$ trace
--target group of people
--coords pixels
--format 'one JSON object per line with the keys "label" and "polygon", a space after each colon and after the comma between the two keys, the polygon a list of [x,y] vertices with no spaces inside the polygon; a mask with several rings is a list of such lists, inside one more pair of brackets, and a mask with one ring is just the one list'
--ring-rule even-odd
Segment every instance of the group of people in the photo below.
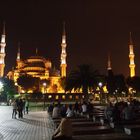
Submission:
{"label": "group of people", "polygon": [[17,118],[17,114],[18,114],[18,118],[23,118],[23,114],[27,113],[28,114],[29,103],[28,100],[23,99],[19,98],[21,99],[14,99],[11,104],[13,108],[12,117],[12,118],[16,119]]}
{"label": "group of people", "polygon": [[140,114],[139,112],[140,108],[140,102],[136,100],[130,100],[132,101],[123,102],[125,101],[118,102],[115,104],[109,103],[105,110],[105,115],[106,119],[110,122],[114,122],[119,123],[119,122],[124,120],[126,121],[137,119],[137,115]]}
{"label": "group of people", "polygon": [[93,109],[93,104],[89,103],[91,102],[85,102],[85,101],[81,103],[75,102],[75,104],[74,105],[70,104],[69,105],[65,104],[61,105],[60,103],[56,104],[53,104],[55,103],[49,105],[48,110],[49,113],[51,114],[52,118],[60,118],[63,114],[67,116],[68,117],[75,117],[83,115],[88,115],[86,114],[90,115],[92,113]]}
{"label": "group of people", "polygon": [[72,123],[70,118],[73,117],[77,117],[82,115],[86,115],[88,114],[89,116],[91,112],[92,114],[93,108],[93,104],[89,103],[91,102],[85,102],[85,101],[81,103],[75,102],[75,104],[68,104],[70,105],[65,104],[61,105],[59,101],[58,104],[54,104],[54,103],[49,105],[48,110],[48,111],[52,117],[53,119],[58,118],[62,118],[60,123],[56,130],[55,131],[52,137],[52,140],[71,140],[72,138]]}
{"label": "group of people", "polygon": [[[51,114],[52,118],[60,118],[60,116],[62,117],[61,121],[59,125],[55,131],[53,137],[52,135],[52,140],[71,140],[72,138],[72,128],[71,117],[76,117],[79,115],[89,115],[89,117],[92,117],[94,109],[93,104],[92,104],[89,102],[85,102],[81,103],[75,102],[75,104],[66,105],[66,104],[61,105],[60,103],[56,104],[50,104],[50,106],[48,108],[48,112]],[[119,123],[119,121],[126,120],[132,120],[137,119],[137,115],[139,114],[140,116],[140,102],[136,100],[132,100],[128,102],[121,101],[123,102],[118,102],[115,104],[109,103],[106,107],[104,111],[105,116],[108,121],[111,122]]]}

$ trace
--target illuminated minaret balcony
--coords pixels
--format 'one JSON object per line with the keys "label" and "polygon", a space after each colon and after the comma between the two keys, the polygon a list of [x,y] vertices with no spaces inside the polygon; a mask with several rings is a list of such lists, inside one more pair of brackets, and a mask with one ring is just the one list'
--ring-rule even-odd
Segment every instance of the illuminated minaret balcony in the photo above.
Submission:
{"label": "illuminated minaret balcony", "polygon": [[130,33],[130,37],[129,48],[129,56],[130,62],[129,66],[130,70],[130,77],[134,77],[135,75],[135,66],[134,57],[135,57],[133,48],[133,44],[131,35],[131,31]]}
{"label": "illuminated minaret balcony", "polygon": [[67,46],[66,42],[66,38],[65,27],[65,22],[63,25],[63,31],[62,38],[61,49],[62,47],[61,54],[61,75],[62,77],[66,77],[66,66],[67,68],[66,59],[66,55],[67,57],[66,50],[66,46]]}
{"label": "illuminated minaret balcony", "polygon": [[0,48],[1,46],[0,53],[0,77],[3,77],[4,75],[5,61],[4,62],[5,58],[5,54],[6,56],[5,51],[6,44],[5,39],[6,38],[5,31],[5,24],[4,22],[2,37],[1,35],[1,39]]}

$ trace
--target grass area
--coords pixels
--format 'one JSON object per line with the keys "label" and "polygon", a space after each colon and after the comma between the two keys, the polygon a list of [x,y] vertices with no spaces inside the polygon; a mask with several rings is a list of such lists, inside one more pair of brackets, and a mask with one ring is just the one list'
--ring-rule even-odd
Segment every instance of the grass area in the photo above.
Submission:
{"label": "grass area", "polygon": [[[33,111],[34,112],[39,111],[43,111],[44,109],[43,105],[41,108],[41,106],[39,107],[29,107],[29,111]],[[46,111],[46,108],[45,109]]]}

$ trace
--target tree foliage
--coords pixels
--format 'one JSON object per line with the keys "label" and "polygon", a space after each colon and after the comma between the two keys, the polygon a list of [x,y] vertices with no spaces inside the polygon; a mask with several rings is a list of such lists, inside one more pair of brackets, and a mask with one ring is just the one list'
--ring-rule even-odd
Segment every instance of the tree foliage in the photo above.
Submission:
{"label": "tree foliage", "polygon": [[24,75],[20,76],[17,80],[18,85],[22,87],[23,89],[27,91],[27,90],[34,89],[32,90],[37,91],[39,87],[39,78],[33,77],[29,75],[25,74],[27,75]]}
{"label": "tree foliage", "polygon": [[7,100],[8,97],[12,97],[13,96],[17,93],[16,88],[14,84],[14,81],[12,80],[7,79],[9,78],[0,78],[0,83],[1,81],[2,86],[0,90],[1,96],[2,99]]}
{"label": "tree foliage", "polygon": [[73,88],[76,92],[76,90],[80,91],[78,90],[82,89],[82,92],[86,94],[87,94],[89,89],[93,88],[95,84],[96,86],[97,82],[97,77],[99,77],[99,72],[96,70],[92,70],[91,66],[89,65],[84,65],[86,64],[78,66],[78,69],[74,71],[72,71],[69,75],[66,80],[66,85],[65,90],[68,91],[72,91]]}
{"label": "tree foliage", "polygon": [[138,92],[140,92],[140,77],[139,76],[135,76],[133,77],[128,77],[126,81],[127,81],[127,85],[130,87],[131,87]]}
{"label": "tree foliage", "polygon": [[106,79],[107,81],[107,89],[109,93],[109,95],[114,95],[114,93],[119,95],[120,94],[121,96],[122,92],[123,92],[127,93],[127,89],[125,77],[121,74],[115,75],[113,74],[112,70],[109,70],[108,73],[108,75]]}

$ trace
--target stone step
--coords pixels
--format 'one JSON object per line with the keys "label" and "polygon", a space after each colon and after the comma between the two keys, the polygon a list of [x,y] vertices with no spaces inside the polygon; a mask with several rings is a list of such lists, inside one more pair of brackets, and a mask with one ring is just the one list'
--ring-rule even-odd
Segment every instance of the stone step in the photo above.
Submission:
{"label": "stone step", "polygon": [[[71,118],[71,121],[74,122],[92,122],[92,119],[80,118]],[[55,118],[54,123],[60,123],[61,119],[56,119]]]}
{"label": "stone step", "polygon": [[72,126],[75,127],[90,127],[101,126],[101,123],[97,123],[89,122],[72,122]]}
{"label": "stone step", "polygon": [[[140,120],[129,120],[127,121],[122,121],[117,124],[119,126],[123,127],[125,126],[134,125],[138,125],[136,124],[140,125]],[[110,124],[111,128],[114,128],[116,125],[114,122],[111,122]]]}
{"label": "stone step", "polygon": [[112,131],[114,130],[107,126],[97,126],[95,127],[74,127],[73,132],[74,135],[91,135],[102,134],[114,132]]}
{"label": "stone step", "polygon": [[125,133],[128,135],[134,135],[139,133],[140,131],[140,125],[125,125],[124,128]]}
{"label": "stone step", "polygon": [[77,135],[73,136],[73,140],[132,140],[136,139],[132,136],[129,136],[123,133],[106,133],[108,134],[104,134],[90,135]]}

